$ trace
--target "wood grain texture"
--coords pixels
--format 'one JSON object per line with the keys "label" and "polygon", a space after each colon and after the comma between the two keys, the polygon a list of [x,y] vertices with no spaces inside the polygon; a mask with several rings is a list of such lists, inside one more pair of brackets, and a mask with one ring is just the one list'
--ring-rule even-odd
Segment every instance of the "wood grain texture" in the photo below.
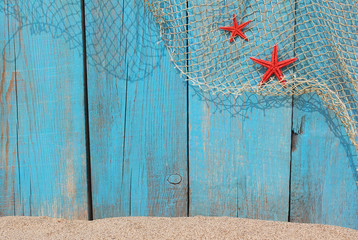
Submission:
{"label": "wood grain texture", "polygon": [[[186,83],[178,76],[162,44],[157,44],[160,40],[156,22],[145,8],[143,1],[127,0],[122,3],[115,1],[86,1],[87,12],[94,11],[90,14],[96,19],[87,21],[92,23],[86,27],[91,47],[96,47],[92,36],[98,32],[106,33],[102,49],[108,50],[109,59],[110,69],[99,70],[90,65],[89,75],[90,97],[90,130],[92,159],[93,205],[95,218],[126,216],[185,216],[187,208],[187,96]],[[100,59],[99,52],[89,49],[89,55],[93,52],[92,61],[96,58]],[[97,8],[99,13],[95,12]]]}
{"label": "wood grain texture", "polygon": [[[281,98],[263,98],[253,95],[246,94],[235,99],[216,96],[204,95],[198,96],[195,89],[191,87],[189,97],[189,122],[190,132],[189,136],[190,174],[190,215],[233,216],[286,221],[288,217],[290,157],[291,135],[291,99],[287,97]],[[285,17],[275,16],[278,22],[273,19],[267,18],[273,10],[265,11],[259,1],[238,2],[234,9],[245,9],[245,15],[257,11],[261,11],[260,19],[254,19],[246,32],[249,39],[259,45],[264,42],[265,48],[256,49],[260,56],[270,58],[273,46],[267,44],[269,39],[275,36],[275,31],[270,34],[260,35],[264,31],[269,32],[268,25],[256,23],[266,18],[268,22],[274,22],[279,25],[281,21],[286,21]],[[293,47],[289,35],[279,48],[283,46],[289,55],[293,56]],[[289,16],[293,10],[289,3],[274,8],[283,7],[283,15]],[[238,38],[233,44],[237,44],[237,51],[241,51],[244,41]],[[208,24],[216,20],[211,18],[210,10],[200,13],[206,15]],[[221,12],[224,18],[231,19],[232,14]],[[250,58],[247,54],[241,53],[236,55],[241,58]],[[190,1],[189,4],[196,5],[201,1]],[[238,21],[243,22],[250,20],[245,18]],[[189,41],[189,52],[191,48],[190,44],[196,44]],[[252,71],[257,71],[252,63]],[[189,26],[193,20],[189,17]],[[227,36],[227,44],[229,45],[229,36]],[[216,29],[220,26],[210,26]],[[238,11],[237,15],[242,16]],[[190,58],[195,59],[196,55]],[[262,75],[260,71],[256,73]]]}
{"label": "wood grain texture", "polygon": [[17,103],[15,85],[16,72],[15,67],[15,52],[13,35],[16,30],[16,22],[15,17],[8,14],[6,14],[9,1],[3,1],[0,5],[0,25],[3,26],[0,37],[1,54],[0,63],[1,71],[0,80],[0,130],[1,134],[0,143],[0,216],[15,215],[15,208],[18,204],[19,187],[19,182],[17,158]]}
{"label": "wood grain texture", "polygon": [[128,215],[130,202],[128,194],[122,194],[124,183],[121,176],[124,175],[123,170],[124,126],[125,121],[126,99],[126,77],[127,77],[125,60],[126,58],[126,35],[124,31],[125,27],[123,23],[122,12],[122,5],[111,1],[90,1],[86,0],[85,3],[88,70],[88,90],[90,137],[92,189],[93,206],[94,218],[99,218],[120,216],[124,216]]}
{"label": "wood grain texture", "polygon": [[[12,133],[17,142],[11,144],[11,152],[14,156],[6,160],[11,162],[18,161],[10,169],[2,166],[2,171],[16,179],[11,183],[18,184],[19,192],[16,196],[10,195],[15,203],[12,212],[7,212],[16,215],[43,215],[57,217],[87,219],[86,162],[84,136],[83,73],[81,41],[81,19],[80,2],[62,1],[60,5],[49,1],[38,2],[34,1],[9,1],[5,3],[9,15],[13,18],[16,31],[12,32],[14,47],[13,61],[5,61],[10,70],[15,68],[14,80],[15,86],[11,93],[9,91],[7,102],[11,99],[11,104],[17,112],[13,116],[10,129],[18,128]],[[5,72],[5,81],[10,78]]]}
{"label": "wood grain texture", "polygon": [[[293,119],[293,129],[294,133],[292,155],[291,213],[290,220],[294,222],[319,223],[335,225],[358,229],[358,187],[356,183],[358,179],[357,166],[357,154],[342,125],[333,112],[327,109],[315,93],[294,98]],[[303,55],[308,58],[314,56],[316,62],[308,67],[309,63],[302,58],[297,66],[311,72],[300,72],[320,81],[328,79],[334,75],[333,68],[330,59],[332,50],[328,44],[312,53],[308,51],[302,54],[302,51],[316,48],[315,41],[305,40],[304,36],[313,38],[317,43],[322,44],[321,39],[326,37],[322,31],[322,27],[318,27],[321,23],[316,20],[319,13],[318,8],[322,6],[308,5],[312,1],[298,3],[297,14],[299,23],[306,20],[306,25],[301,25],[298,33],[298,38],[303,40],[297,42],[295,49],[297,55]],[[328,21],[340,21],[332,18]],[[337,11],[342,7],[336,6]],[[343,80],[336,77],[336,81]]]}
{"label": "wood grain texture", "polygon": [[293,123],[295,135],[293,139],[291,188],[291,209],[290,220],[294,222],[317,223],[334,225],[358,229],[358,189],[356,183],[357,179],[356,164],[356,152],[339,120],[335,116],[335,115],[323,106],[321,101],[317,95],[310,94],[294,98],[294,106]]}
{"label": "wood grain texture", "polygon": [[[94,218],[126,216],[183,216],[190,215],[233,216],[274,220],[331,224],[358,229],[358,198],[356,153],[340,123],[315,94],[294,98],[292,110],[291,97],[272,98],[246,94],[235,99],[203,93],[193,86],[189,88],[175,69],[160,39],[158,27],[142,0],[107,1],[86,0],[86,22],[88,73],[90,140]],[[0,72],[0,215],[43,215],[57,217],[87,219],[87,197],[84,105],[80,1],[29,1],[5,0],[0,3],[0,25],[4,27],[0,34],[1,51]],[[259,1],[248,1],[253,8],[245,8],[245,1],[240,1],[235,7],[251,13],[258,11],[264,14],[250,24],[246,35],[258,45],[264,43],[265,48],[255,49],[264,58],[270,58],[273,46],[267,44],[275,33],[259,34],[270,30],[270,24],[255,24],[268,16]],[[265,21],[286,27],[295,14],[302,14],[300,6],[292,5],[288,2],[273,7],[279,9],[274,18]],[[304,42],[293,45],[293,30],[279,45],[279,58],[301,52]],[[191,6],[205,2],[200,0],[190,0],[175,8]],[[289,191],[291,148],[292,148],[291,186]],[[237,38],[238,51],[246,43]],[[181,20],[191,22],[192,18],[183,15]],[[252,63],[252,71],[262,74]],[[249,58],[248,54],[240,54],[238,58]],[[200,58],[190,54],[191,62]],[[232,18],[222,11],[222,17]],[[188,42],[190,49],[195,42]],[[291,119],[293,124],[291,140]]]}

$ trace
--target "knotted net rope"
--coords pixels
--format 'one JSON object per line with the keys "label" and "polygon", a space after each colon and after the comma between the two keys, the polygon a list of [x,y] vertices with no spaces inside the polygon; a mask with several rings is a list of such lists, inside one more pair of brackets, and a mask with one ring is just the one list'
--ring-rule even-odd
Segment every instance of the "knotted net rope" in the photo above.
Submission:
{"label": "knotted net rope", "polygon": [[[358,0],[199,0],[144,0],[147,7],[153,15],[159,25],[162,41],[167,48],[176,67],[183,73],[192,84],[198,86],[202,91],[217,94],[238,96],[246,92],[267,96],[290,96],[313,92],[319,95],[325,105],[335,113],[342,123],[354,146],[358,149],[357,128],[358,26]],[[134,24],[131,19],[141,13],[132,9],[142,9],[143,1],[120,1],[86,1],[86,19],[87,53],[89,64],[118,78],[126,78],[128,69],[138,73],[138,69],[121,64],[127,56],[122,56],[119,45],[125,37],[116,31],[102,31],[94,29],[114,29],[114,26],[124,26],[124,30]],[[18,21],[19,29],[14,32],[14,36],[24,27],[34,35],[48,31],[54,38],[64,38],[71,48],[82,49],[81,35],[80,3],[76,0],[61,1],[53,0],[30,0],[24,1],[6,0],[0,3],[0,12]],[[285,89],[275,75],[263,85],[258,86],[266,69],[250,60],[250,57],[271,60],[272,48],[277,43],[279,60],[297,58],[296,62],[282,69],[286,85]],[[232,25],[233,14],[235,14],[239,24],[252,20],[243,30],[249,41],[236,37],[232,43],[228,42],[231,34],[218,28]],[[123,11],[124,6],[131,6],[132,11]],[[132,63],[137,61],[125,59]],[[133,59],[141,58],[133,55]]]}
{"label": "knotted net rope", "polygon": [[[233,95],[237,96],[247,92],[270,96],[286,95],[290,96],[313,92],[320,96],[324,105],[333,110],[344,126],[354,146],[358,149],[357,133],[358,47],[358,2],[353,0],[231,0],[146,0],[147,5],[160,27],[162,40],[168,50],[175,65],[192,83],[200,88],[213,94]],[[286,85],[286,89],[275,76],[270,79],[263,85],[258,86],[266,69],[250,60],[251,57],[270,61],[273,47],[277,43],[279,61],[296,57],[296,62],[282,69]],[[225,26],[231,26],[234,13],[239,24],[251,20],[250,24],[243,30],[249,41],[236,37],[232,43],[228,42],[231,34],[218,28]]]}

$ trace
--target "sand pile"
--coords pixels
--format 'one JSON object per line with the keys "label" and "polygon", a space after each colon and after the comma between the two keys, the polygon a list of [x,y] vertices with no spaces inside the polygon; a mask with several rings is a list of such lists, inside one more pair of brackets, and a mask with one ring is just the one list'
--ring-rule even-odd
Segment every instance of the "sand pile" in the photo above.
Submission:
{"label": "sand pile", "polygon": [[331,240],[345,239],[349,240],[358,239],[358,231],[351,229],[333,226],[324,225],[291,223],[256,220],[222,217],[207,217],[173,218],[133,217],[104,219],[92,221],[72,220],[68,220],[44,217],[0,217],[0,239],[37,239],[128,239],[176,239],[274,239],[318,239]]}

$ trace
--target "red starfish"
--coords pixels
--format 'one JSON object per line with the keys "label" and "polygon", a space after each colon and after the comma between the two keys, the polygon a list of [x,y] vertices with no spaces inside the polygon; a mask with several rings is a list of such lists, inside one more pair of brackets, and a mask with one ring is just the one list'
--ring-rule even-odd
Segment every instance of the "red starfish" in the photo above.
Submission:
{"label": "red starfish", "polygon": [[237,35],[238,35],[247,41],[248,41],[248,39],[244,34],[242,31],[242,29],[248,25],[251,21],[251,20],[248,21],[242,24],[238,25],[237,20],[235,14],[233,14],[233,26],[227,27],[221,27],[219,28],[223,30],[230,31],[231,33],[230,42],[232,42]]}
{"label": "red starfish", "polygon": [[272,55],[271,62],[259,59],[257,59],[250,57],[251,60],[267,68],[267,70],[259,84],[259,86],[263,86],[261,85],[268,80],[272,74],[275,74],[276,76],[283,85],[286,88],[286,84],[282,74],[281,69],[282,68],[296,61],[297,59],[298,58],[294,58],[285,60],[279,62],[278,60],[277,51],[277,44],[275,44]]}

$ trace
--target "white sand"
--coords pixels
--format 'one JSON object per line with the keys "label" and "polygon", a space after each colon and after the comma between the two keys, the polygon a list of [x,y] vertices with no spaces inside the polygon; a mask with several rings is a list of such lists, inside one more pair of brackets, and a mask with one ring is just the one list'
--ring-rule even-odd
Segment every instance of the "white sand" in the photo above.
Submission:
{"label": "white sand", "polygon": [[15,239],[106,239],[175,239],[272,239],[318,239],[331,240],[345,239],[353,240],[358,239],[358,231],[351,229],[333,226],[312,224],[303,224],[279,222],[256,220],[222,217],[202,217],[180,218],[163,218],[141,217],[114,218],[91,221],[73,220],[68,220],[44,217],[0,217],[0,239]]}

